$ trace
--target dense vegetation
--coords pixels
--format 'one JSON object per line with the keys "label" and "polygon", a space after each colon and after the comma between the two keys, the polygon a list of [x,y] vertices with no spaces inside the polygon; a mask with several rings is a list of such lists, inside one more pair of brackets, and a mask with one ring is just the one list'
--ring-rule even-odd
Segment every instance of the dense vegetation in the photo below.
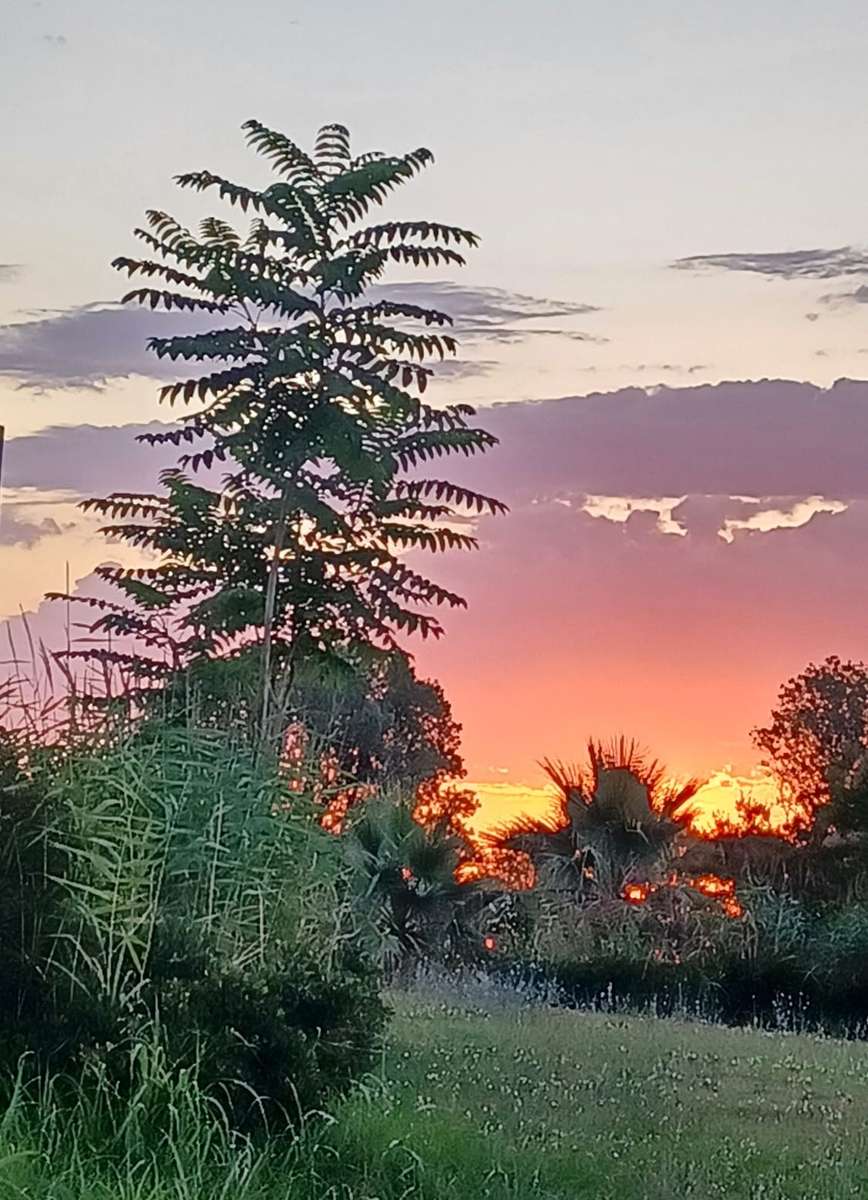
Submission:
{"label": "dense vegetation", "polygon": [[352,926],[342,913],[341,863],[333,840],[313,819],[305,797],[288,794],[279,776],[218,735],[148,726],[102,750],[56,748],[35,765],[16,764],[12,746],[5,747],[3,873],[6,929],[0,954],[3,983],[1,1064],[7,1085],[16,1075],[20,1055],[25,1078],[99,1070],[106,1086],[125,1096],[134,1084],[140,1054],[163,1054],[170,1069],[191,1072],[231,1125],[240,1128],[263,1123],[280,1128],[342,1090],[373,1061],[385,1017],[374,976],[351,941]]}

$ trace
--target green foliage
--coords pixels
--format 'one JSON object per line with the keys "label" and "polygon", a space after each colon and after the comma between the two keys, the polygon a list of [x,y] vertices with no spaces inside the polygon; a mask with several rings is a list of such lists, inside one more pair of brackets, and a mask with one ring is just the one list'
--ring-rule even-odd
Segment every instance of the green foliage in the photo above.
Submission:
{"label": "green foliage", "polygon": [[33,954],[26,1003],[2,1011],[2,1065],[11,1073],[20,1054],[30,1051],[33,1070],[62,1070],[74,1076],[88,1061],[100,1063],[111,1085],[128,1094],[131,1048],[155,1037],[172,1068],[194,1071],[233,1127],[293,1120],[344,1089],[370,1061],[385,1019],[375,980],[356,952],[337,843],[320,829],[309,800],[287,791],[275,769],[218,735],[148,724],[123,743],[56,762],[49,793],[51,821],[42,831],[52,867],[48,931]]}
{"label": "green foliage", "polygon": [[830,1033],[864,1037],[868,1026],[868,911],[866,904],[812,904],[767,887],[739,889],[743,915],[729,918],[719,904],[690,888],[672,887],[653,892],[645,903],[635,906],[603,897],[576,902],[569,894],[538,889],[512,897],[510,917],[497,929],[498,952],[491,964],[496,973],[555,990],[562,1003],[607,1010],[648,1011],[660,1016],[689,1012],[709,1020],[734,1024],[755,1023],[774,1028],[818,1028]]}
{"label": "green foliage", "polygon": [[[419,679],[408,655],[397,650],[388,654],[355,654],[351,660],[308,660],[297,667],[280,705],[286,726],[304,743],[309,766],[327,761],[335,774],[338,787],[361,797],[373,788],[421,796],[428,806],[449,795],[451,816],[467,816],[474,810],[474,798],[449,792],[443,785],[464,775],[459,726],[441,686],[436,681]],[[199,727],[233,732],[236,736],[253,744],[259,718],[261,647],[255,645],[239,653],[219,659],[202,658],[174,676],[160,693],[150,698],[148,709],[163,721],[183,726],[192,718]]]}
{"label": "green foliage", "polygon": [[169,1062],[195,1076],[199,1088],[215,1102],[233,1129],[254,1130],[262,1126],[278,1132],[287,1125],[299,1126],[373,1066],[385,1017],[375,973],[355,963],[344,963],[341,970],[326,975],[309,950],[299,948],[272,954],[267,964],[245,969],[213,965],[192,979],[167,979],[152,989],[152,1007]]}
{"label": "green foliage", "polygon": [[414,819],[410,806],[383,801],[367,803],[346,837],[346,853],[354,871],[356,901],[376,938],[382,960],[391,972],[399,971],[421,958],[441,957],[458,948],[466,935],[462,923],[463,910],[475,891],[474,886],[456,881],[456,871],[467,848],[445,825],[424,827]]}
{"label": "green foliage", "polygon": [[409,658],[398,651],[386,656],[374,656],[354,670],[321,668],[316,664],[299,673],[290,696],[290,711],[305,727],[334,753],[344,777],[358,783],[414,795],[423,785],[434,791],[445,781],[461,777],[465,773],[460,751],[460,730],[441,686],[435,681],[419,679]]}
{"label": "green foliage", "polygon": [[[84,506],[108,519],[104,532],[155,556],[155,562],[137,569],[98,568],[123,594],[122,604],[101,602],[93,630],[136,639],[135,654],[100,647],[102,659],[138,672],[147,686],[192,662],[261,638],[267,716],[274,668],[367,646],[394,648],[403,634],[440,635],[434,607],[464,602],[420,573],[405,556],[408,550],[442,551],[476,545],[468,523],[476,515],[504,511],[500,502],[441,478],[422,477],[426,465],[453,454],[471,455],[491,448],[496,439],[470,423],[474,411],[466,405],[432,406],[421,400],[435,363],[456,350],[445,313],[364,296],[390,266],[457,266],[478,239],[466,230],[422,220],[363,225],[368,213],[433,160],[425,148],[401,156],[353,155],[345,127],[324,126],[309,154],[285,136],[250,120],[244,126],[250,146],[270,163],[275,179],[261,190],[241,186],[205,170],[176,177],[180,188],[211,193],[253,217],[246,232],[236,232],[223,218],[206,217],[196,235],[164,212],[149,211],[146,226],[135,231],[151,257],[115,259],[115,267],[145,282],[127,294],[126,302],[202,314],[199,333],[151,339],[150,348],[160,359],[188,364],[192,373],[162,389],[163,400],[188,406],[176,428],[144,435],[144,440],[190,448],[163,477],[164,492],[153,495],[116,494]],[[229,472],[220,488],[189,474],[222,463]]]}
{"label": "green foliage", "polygon": [[575,892],[540,886],[531,891],[519,894],[513,902],[518,911],[510,924],[521,930],[521,938],[513,937],[508,927],[498,940],[505,954],[540,963],[585,968],[621,961],[629,964],[632,975],[640,976],[656,964],[664,964],[674,976],[688,963],[707,974],[718,957],[745,943],[745,923],[727,917],[718,902],[687,886],[667,886],[650,893],[642,904],[627,904],[620,895],[602,891],[577,898]]}
{"label": "green foliage", "polygon": [[820,843],[831,825],[842,823],[845,828],[868,828],[860,824],[867,815],[862,796],[868,746],[868,668],[863,663],[844,661],[833,655],[820,664],[810,664],[802,674],[788,681],[781,689],[769,726],[753,730],[753,740],[780,782],[784,799],[791,805],[793,830],[805,840]]}
{"label": "green foliage", "polygon": [[9,732],[0,730],[0,1023],[15,1020],[19,1012],[31,1006],[38,979],[40,959],[47,953],[56,890],[52,878],[58,862],[47,837],[53,814],[43,775],[36,764],[28,763],[25,744]]}

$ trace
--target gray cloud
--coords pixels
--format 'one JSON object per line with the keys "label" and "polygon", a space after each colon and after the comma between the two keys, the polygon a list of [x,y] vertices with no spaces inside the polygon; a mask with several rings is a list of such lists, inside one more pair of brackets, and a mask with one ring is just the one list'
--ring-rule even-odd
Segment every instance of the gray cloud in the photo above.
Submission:
{"label": "gray cloud", "polygon": [[694,364],[688,365],[668,363],[636,363],[632,364],[621,364],[619,369],[642,374],[649,372],[660,372],[668,374],[681,374],[694,375],[710,369],[707,364]]}
{"label": "gray cloud", "polygon": [[489,328],[498,328],[516,321],[582,316],[601,311],[594,305],[541,298],[497,288],[464,286],[447,281],[424,282],[420,281],[389,285],[374,289],[394,300],[429,305],[446,311],[458,324]]}
{"label": "gray cloud", "polygon": [[6,263],[0,263],[0,283],[7,283],[15,281],[19,276],[21,269],[20,264]]}
{"label": "gray cloud", "polygon": [[676,269],[688,270],[717,269],[754,273],[781,279],[831,279],[868,273],[868,251],[851,245],[837,248],[798,250],[794,251],[730,253],[692,256],[676,260],[672,265]]}
{"label": "gray cloud", "polygon": [[[109,379],[138,375],[163,381],[177,378],[182,366],[158,359],[146,349],[149,338],[187,334],[220,326],[228,320],[199,314],[168,313],[111,303],[94,303],[62,311],[47,311],[30,314],[31,319],[0,326],[0,375],[15,379],[22,387],[37,389],[58,388],[101,388]],[[414,304],[441,308],[454,318],[457,336],[480,341],[513,342],[541,334],[578,340],[603,340],[550,322],[595,312],[594,306],[535,298],[494,288],[473,288],[435,281],[431,283],[407,283],[372,289],[372,294]],[[473,373],[473,364],[464,363],[464,376]],[[532,323],[541,319],[549,322],[542,328]]]}
{"label": "gray cloud", "polygon": [[29,548],[45,537],[61,535],[62,529],[53,518],[46,518],[39,522],[35,522],[19,515],[21,506],[7,503],[0,511],[0,546],[21,546]]}
{"label": "gray cloud", "polygon": [[840,293],[832,293],[826,294],[820,297],[821,302],[829,305],[838,306],[844,306],[868,303],[868,285],[860,285],[852,291]]}
{"label": "gray cloud", "polygon": [[152,447],[135,441],[138,434],[168,428],[157,423],[150,424],[104,427],[86,425],[51,427],[37,434],[11,439],[7,444],[4,460],[4,482],[9,488],[30,487],[47,490],[68,490],[83,495],[119,490],[141,491],[156,487],[159,471],[175,462],[178,453],[171,447]]}
{"label": "gray cloud", "polygon": [[449,380],[461,380],[481,377],[487,375],[499,365],[495,360],[478,360],[452,359],[436,364],[436,377]]}
{"label": "gray cloud", "polygon": [[[465,286],[446,281],[416,281],[382,286],[371,291],[391,300],[439,309],[452,317],[457,335],[472,340],[485,340],[502,343],[515,343],[534,336],[564,337],[571,340],[601,342],[606,339],[551,322],[565,321],[599,312],[599,308],[591,304],[535,297],[498,288]],[[541,320],[548,322],[543,328],[534,323]]]}
{"label": "gray cloud", "polygon": [[60,312],[47,311],[22,322],[0,326],[0,374],[16,379],[22,386],[32,388],[101,387],[111,378],[139,375],[164,380],[177,378],[179,365],[161,361],[146,350],[149,337],[189,333],[214,326],[207,318],[171,313],[158,313],[139,308],[96,303]]}
{"label": "gray cloud", "polygon": [[41,41],[55,48],[60,48],[68,44],[67,36],[60,34],[54,34],[48,33],[41,36]]}
{"label": "gray cloud", "polygon": [[516,344],[534,336],[555,337],[567,340],[601,345],[610,342],[607,337],[591,334],[581,331],[537,327],[528,329],[509,328],[495,329],[487,327],[481,328],[465,327],[457,326],[457,334],[467,341],[483,339],[500,344]]}

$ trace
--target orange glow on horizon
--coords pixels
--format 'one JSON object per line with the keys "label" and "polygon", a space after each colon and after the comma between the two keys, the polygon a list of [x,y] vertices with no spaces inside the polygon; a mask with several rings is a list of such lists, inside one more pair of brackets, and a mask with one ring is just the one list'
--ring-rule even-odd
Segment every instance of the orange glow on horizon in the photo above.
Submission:
{"label": "orange glow on horizon", "polygon": [[[692,815],[685,826],[695,837],[707,839],[743,832],[784,835],[792,816],[781,802],[775,780],[758,770],[747,776],[738,776],[724,769],[713,774],[690,803]],[[468,782],[463,785],[476,794],[480,805],[466,826],[473,842],[482,833],[490,834],[524,816],[542,819],[556,817],[560,810],[554,785],[539,787],[499,782]],[[734,879],[708,874],[692,877],[672,871],[663,883],[632,881],[624,887],[622,898],[631,905],[643,905],[662,888],[687,887],[718,903],[728,917],[738,919],[744,915],[744,909],[736,894]],[[478,842],[484,848],[477,859],[463,863],[456,874],[459,881],[468,882],[490,878],[510,888],[527,889],[534,885],[534,869],[526,855]]]}
{"label": "orange glow on horizon", "polygon": [[[761,808],[770,832],[784,829],[792,816],[781,802],[776,781],[759,768],[746,775],[733,774],[727,767],[711,774],[691,803],[694,813],[688,827],[696,836],[713,837],[721,824],[736,826],[742,823],[738,802],[748,802]],[[541,786],[491,780],[465,782],[463,786],[475,793],[480,806],[467,824],[472,834],[490,831],[523,815],[543,818],[554,815],[558,808],[556,789],[550,784]]]}

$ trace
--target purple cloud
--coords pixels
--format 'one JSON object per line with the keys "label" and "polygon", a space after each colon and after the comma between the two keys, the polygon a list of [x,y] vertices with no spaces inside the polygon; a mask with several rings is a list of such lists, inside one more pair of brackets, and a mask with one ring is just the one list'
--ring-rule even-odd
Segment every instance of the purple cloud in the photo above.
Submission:
{"label": "purple cloud", "polygon": [[151,447],[135,441],[138,434],[168,428],[157,423],[150,424],[104,427],[86,425],[51,427],[37,434],[11,439],[7,444],[4,460],[4,481],[7,487],[34,487],[47,490],[60,489],[87,495],[118,490],[141,491],[155,488],[160,470],[173,464],[178,456],[173,447]]}
{"label": "purple cloud", "polygon": [[[507,500],[588,494],[651,497],[691,495],[778,497],[828,496],[845,500],[868,495],[863,449],[868,445],[868,382],[841,380],[828,389],[793,381],[770,380],[687,387],[627,388],[615,392],[495,405],[479,411],[478,421],[502,440],[492,454],[451,464],[449,473]],[[133,439],[148,426],[107,427],[57,427],[9,442],[5,468],[9,485],[72,489],[88,495],[114,489],[144,490],[153,487],[159,470],[174,461],[172,448],[150,448]]]}
{"label": "purple cloud", "polygon": [[34,521],[20,514],[24,506],[7,503],[0,510],[0,547],[13,546],[30,548],[43,538],[60,535],[63,531],[54,519],[46,518],[41,521]]}
{"label": "purple cloud", "polygon": [[676,260],[671,266],[683,270],[719,269],[753,273],[775,278],[788,279],[806,278],[815,279],[832,279],[851,275],[868,274],[868,251],[851,246],[828,249],[815,249],[775,252],[746,252],[690,256]]}
{"label": "purple cloud", "polygon": [[482,412],[483,423],[502,440],[494,453],[456,466],[463,476],[485,489],[524,495],[555,495],[562,491],[650,497],[696,494],[768,496],[823,495],[843,498],[868,496],[864,449],[868,442],[868,383],[843,380],[826,389],[811,384],[777,380],[684,387],[628,388],[614,392],[498,405]]}
{"label": "purple cloud", "polygon": [[151,312],[146,309],[109,304],[91,304],[61,312],[46,312],[26,321],[0,326],[0,373],[29,388],[100,387],[111,378],[141,375],[161,380],[175,379],[179,372],[179,365],[161,361],[145,348],[150,337],[191,333],[209,327],[209,322],[200,315]]}

